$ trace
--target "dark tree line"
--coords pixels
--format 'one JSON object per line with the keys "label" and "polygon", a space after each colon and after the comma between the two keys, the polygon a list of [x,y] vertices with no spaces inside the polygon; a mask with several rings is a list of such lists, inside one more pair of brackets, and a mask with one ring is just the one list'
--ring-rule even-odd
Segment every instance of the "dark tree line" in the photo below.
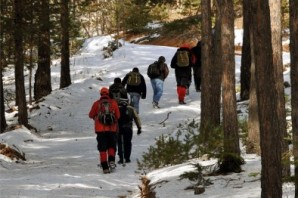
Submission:
{"label": "dark tree line", "polygon": [[[34,0],[27,1],[23,0],[7,0],[9,1],[0,0],[0,9],[1,13],[0,17],[1,53],[0,59],[1,75],[0,91],[1,97],[1,132],[3,132],[7,126],[5,118],[5,100],[2,76],[4,68],[14,64],[15,70],[15,103],[18,107],[18,123],[23,125],[28,126],[27,104],[26,97],[26,91],[24,85],[24,71],[25,67],[29,70],[30,86],[29,92],[30,97],[29,101],[31,104],[31,87],[32,71],[35,65],[37,65],[36,72],[34,78],[34,100],[37,101],[43,97],[51,93],[51,57],[53,53],[53,47],[51,41],[56,35],[61,35],[58,40],[61,56],[61,77],[60,88],[68,87],[71,83],[69,64],[70,48],[69,50],[70,38],[69,33],[74,29],[70,29],[69,6],[70,2],[67,0],[55,1],[56,4],[50,4],[51,1],[43,0],[40,1]],[[55,22],[60,28],[54,29]],[[38,56],[35,57],[35,51]]]}
{"label": "dark tree line", "polygon": [[[289,176],[289,165],[283,164],[282,160],[287,161],[287,158],[281,158],[289,152],[288,144],[285,139],[287,137],[286,124],[285,97],[284,88],[281,37],[281,1],[255,1],[243,0],[243,23],[244,33],[242,51],[241,74],[241,87],[240,100],[250,99],[249,104],[249,121],[250,131],[255,130],[254,135],[249,131],[250,149],[261,153],[262,161],[261,184],[262,192],[260,197],[282,197],[282,178]],[[201,123],[200,130],[205,140],[205,145],[208,145],[210,126],[215,128],[222,125],[224,133],[224,153],[232,153],[234,157],[239,155],[239,141],[235,108],[235,100],[234,67],[234,49],[230,46],[229,42],[233,43],[233,21],[231,1],[216,1],[215,24],[212,33],[211,18],[211,0],[201,0],[202,16],[202,67],[203,73],[201,103]],[[296,1],[290,1],[290,32],[292,99],[292,113],[294,156],[296,162],[298,154],[297,147],[297,100],[297,49],[297,5]],[[218,91],[222,96],[222,107],[223,123],[218,119],[220,106]],[[236,172],[239,166],[227,171]],[[294,184],[298,185],[297,175]],[[228,117],[233,121],[225,122]],[[298,173],[296,166],[294,175]],[[221,68],[217,65],[221,63]]]}

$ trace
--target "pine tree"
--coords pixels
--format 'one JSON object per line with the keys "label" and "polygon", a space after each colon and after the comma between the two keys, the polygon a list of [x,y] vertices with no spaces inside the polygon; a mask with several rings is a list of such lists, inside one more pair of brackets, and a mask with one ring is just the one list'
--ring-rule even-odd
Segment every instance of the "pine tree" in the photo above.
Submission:
{"label": "pine tree", "polygon": [[278,114],[278,93],[275,87],[277,80],[274,72],[272,42],[269,4],[268,0],[261,1],[252,1],[253,34],[254,52],[256,71],[257,96],[259,112],[260,127],[261,159],[262,166],[261,175],[261,190],[262,188],[261,196],[262,198],[269,197],[282,197],[282,183],[281,181],[282,177],[281,154],[281,145],[280,141],[282,137],[280,130]]}

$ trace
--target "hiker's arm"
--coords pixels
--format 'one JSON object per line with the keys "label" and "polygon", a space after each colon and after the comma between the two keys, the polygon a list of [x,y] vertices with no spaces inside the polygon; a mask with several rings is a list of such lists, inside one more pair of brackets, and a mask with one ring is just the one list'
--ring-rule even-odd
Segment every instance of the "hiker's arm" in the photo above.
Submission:
{"label": "hiker's arm", "polygon": [[177,58],[177,54],[176,52],[171,61],[171,66],[170,64],[171,68],[174,68],[175,70],[176,66]]}
{"label": "hiker's arm", "polygon": [[164,63],[164,79],[166,79],[169,73],[169,70],[167,64]]}
{"label": "hiker's arm", "polygon": [[95,119],[96,115],[97,116],[98,109],[97,106],[98,108],[98,103],[97,102],[93,103],[93,104],[89,113],[89,118],[91,119]]}
{"label": "hiker's arm", "polygon": [[125,86],[126,84],[128,79],[128,75],[126,75],[123,79],[121,83],[125,88]]}
{"label": "hiker's arm", "polygon": [[132,113],[134,121],[139,131],[141,128],[141,122],[139,117],[136,111],[133,107],[126,107],[131,109],[133,113]]}
{"label": "hiker's arm", "polygon": [[117,103],[116,100],[113,99],[113,103],[112,104],[115,110],[115,116],[117,120],[120,118],[120,111]]}
{"label": "hiker's arm", "polygon": [[145,80],[143,76],[141,76],[141,83],[142,89],[141,98],[144,99],[146,98],[146,84]]}

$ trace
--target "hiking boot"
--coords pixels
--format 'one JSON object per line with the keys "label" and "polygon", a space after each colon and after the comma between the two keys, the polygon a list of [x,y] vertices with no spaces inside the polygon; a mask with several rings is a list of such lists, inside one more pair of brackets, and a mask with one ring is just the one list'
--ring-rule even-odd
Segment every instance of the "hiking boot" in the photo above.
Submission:
{"label": "hiking boot", "polygon": [[121,158],[117,163],[119,164],[123,164],[123,160]]}
{"label": "hiking boot", "polygon": [[187,104],[183,101],[179,101],[179,104]]}
{"label": "hiking boot", "polygon": [[189,88],[187,88],[186,91],[186,95],[189,95]]}
{"label": "hiking boot", "polygon": [[103,173],[106,174],[110,173],[110,170],[108,169],[103,169]]}
{"label": "hiking boot", "polygon": [[155,108],[161,108],[158,106],[158,102],[153,101],[152,104],[154,109]]}
{"label": "hiking boot", "polygon": [[103,161],[102,163],[101,161],[101,166],[103,170],[109,169],[109,167],[107,161]]}
{"label": "hiking boot", "polygon": [[116,165],[114,161],[110,161],[109,164],[110,169],[115,169],[116,167]]}

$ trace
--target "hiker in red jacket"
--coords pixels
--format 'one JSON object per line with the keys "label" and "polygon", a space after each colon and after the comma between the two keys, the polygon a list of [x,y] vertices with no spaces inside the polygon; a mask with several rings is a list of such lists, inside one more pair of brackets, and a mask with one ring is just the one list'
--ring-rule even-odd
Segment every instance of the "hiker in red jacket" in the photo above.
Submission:
{"label": "hiker in red jacket", "polygon": [[118,124],[118,120],[120,117],[120,113],[119,108],[117,102],[109,97],[109,92],[108,88],[104,87],[100,91],[100,95],[101,95],[100,99],[94,102],[89,113],[89,118],[94,119],[95,132],[97,135],[97,139],[96,137],[98,143],[97,147],[99,152],[100,162],[104,173],[110,173],[111,170],[115,168],[115,157],[117,141]]}

